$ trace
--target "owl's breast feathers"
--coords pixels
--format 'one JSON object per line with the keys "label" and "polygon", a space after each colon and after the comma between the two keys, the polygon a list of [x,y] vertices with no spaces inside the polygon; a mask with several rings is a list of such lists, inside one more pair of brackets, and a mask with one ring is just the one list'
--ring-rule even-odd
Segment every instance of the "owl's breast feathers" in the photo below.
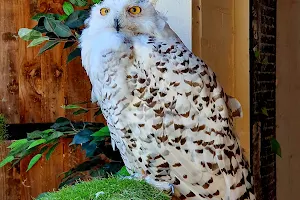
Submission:
{"label": "owl's breast feathers", "polygon": [[220,200],[255,199],[252,189],[252,180],[247,162],[242,153],[237,137],[233,132],[233,118],[242,115],[240,103],[225,93],[216,79],[215,75],[209,67],[192,53],[178,39],[172,38],[161,41],[153,37],[139,36],[123,45],[123,50],[105,51],[98,63],[91,62],[92,69],[103,68],[90,74],[94,95],[97,99],[107,120],[112,133],[112,137],[120,151],[127,167],[132,171],[139,172],[143,171],[157,181],[166,181],[174,184],[180,193],[181,199],[209,199]]}

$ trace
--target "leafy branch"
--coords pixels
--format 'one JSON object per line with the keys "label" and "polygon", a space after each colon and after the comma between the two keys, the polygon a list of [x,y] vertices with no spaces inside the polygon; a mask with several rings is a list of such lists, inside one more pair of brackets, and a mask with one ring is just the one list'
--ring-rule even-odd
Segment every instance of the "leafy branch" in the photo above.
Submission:
{"label": "leafy branch", "polygon": [[81,34],[84,27],[84,22],[89,16],[89,11],[92,5],[101,2],[101,0],[93,0],[91,5],[85,0],[71,0],[64,2],[63,7],[64,14],[46,13],[39,13],[32,17],[32,20],[37,21],[37,25],[31,29],[27,28],[20,28],[18,34],[20,38],[26,41],[30,41],[28,47],[34,47],[45,43],[40,49],[39,54],[41,54],[48,50],[49,50],[61,43],[64,43],[64,49],[71,48],[72,50],[68,57],[67,62],[71,61],[77,57],[81,56],[80,50],[78,46],[78,40]]}

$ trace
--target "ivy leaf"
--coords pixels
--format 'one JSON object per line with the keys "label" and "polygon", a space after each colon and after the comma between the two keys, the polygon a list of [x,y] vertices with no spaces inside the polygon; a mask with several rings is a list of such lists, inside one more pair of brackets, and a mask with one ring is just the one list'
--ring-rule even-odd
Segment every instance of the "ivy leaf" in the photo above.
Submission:
{"label": "ivy leaf", "polygon": [[83,26],[85,21],[89,16],[89,12],[85,10],[76,10],[78,11],[74,11],[68,18],[65,23],[65,25],[66,25],[70,28],[77,28]]}
{"label": "ivy leaf", "polygon": [[28,140],[26,139],[19,139],[21,140],[17,140],[14,142],[9,146],[7,147],[11,149],[16,149],[26,144],[27,144]]}
{"label": "ivy leaf", "polygon": [[93,134],[92,135],[92,136],[97,137],[109,137],[110,136],[110,132],[108,126],[106,126],[102,128],[98,131]]}
{"label": "ivy leaf", "polygon": [[59,143],[57,143],[53,145],[49,150],[46,155],[46,160],[48,161],[56,148],[57,147]]}
{"label": "ivy leaf", "polygon": [[70,53],[68,57],[67,62],[68,63],[75,59],[77,57],[81,56],[81,49],[77,48],[75,50]]}
{"label": "ivy leaf", "polygon": [[72,114],[76,116],[77,115],[84,114],[89,112],[89,110],[85,109],[80,109],[76,111]]}
{"label": "ivy leaf", "polygon": [[30,144],[28,148],[27,147],[28,150],[41,144],[44,144],[46,141],[46,139],[40,139],[35,141],[31,144]]}
{"label": "ivy leaf", "polygon": [[71,3],[76,6],[82,7],[87,5],[87,1],[85,0],[70,0]]}
{"label": "ivy leaf", "polygon": [[20,30],[19,28],[18,34],[20,38],[26,41],[28,41],[36,39],[42,37],[42,33],[38,31],[31,29],[25,28],[21,28]]}
{"label": "ivy leaf", "polygon": [[68,37],[72,36],[72,32],[68,26],[64,25],[61,21],[47,18],[45,18],[44,21],[45,28],[50,32],[52,32],[61,37]]}
{"label": "ivy leaf", "polygon": [[13,161],[14,160],[14,156],[9,156],[7,157],[3,160],[2,160],[0,164],[0,168]]}
{"label": "ivy leaf", "polygon": [[36,155],[31,159],[26,172],[28,171],[41,159],[42,155],[43,154],[38,154]]}
{"label": "ivy leaf", "polygon": [[274,153],[280,157],[282,157],[281,151],[281,147],[278,141],[274,138],[272,138],[271,141],[271,148]]}
{"label": "ivy leaf", "polygon": [[43,54],[42,53],[53,48],[58,44],[59,44],[59,41],[50,41],[48,42],[40,49],[39,54]]}
{"label": "ivy leaf", "polygon": [[261,109],[262,114],[266,116],[270,116],[268,114],[267,108],[265,107],[264,107]]}
{"label": "ivy leaf", "polygon": [[68,15],[68,16],[74,12],[74,10],[73,5],[69,2],[64,2],[63,7],[63,9],[66,15]]}
{"label": "ivy leaf", "polygon": [[49,40],[49,37],[45,36],[46,37],[42,37],[32,40],[32,42],[26,47],[32,47],[42,44],[44,42]]}

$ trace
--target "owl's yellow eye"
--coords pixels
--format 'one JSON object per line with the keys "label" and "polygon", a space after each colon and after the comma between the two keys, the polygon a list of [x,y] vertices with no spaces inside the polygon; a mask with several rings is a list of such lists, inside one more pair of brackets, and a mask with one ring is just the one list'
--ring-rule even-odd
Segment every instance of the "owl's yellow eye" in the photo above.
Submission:
{"label": "owl's yellow eye", "polygon": [[100,14],[103,16],[107,15],[110,11],[111,10],[107,8],[103,8],[100,10]]}
{"label": "owl's yellow eye", "polygon": [[129,10],[129,14],[130,13],[134,15],[138,15],[137,14],[141,13],[142,10],[141,7],[137,6],[132,6],[134,7],[129,8],[128,12]]}

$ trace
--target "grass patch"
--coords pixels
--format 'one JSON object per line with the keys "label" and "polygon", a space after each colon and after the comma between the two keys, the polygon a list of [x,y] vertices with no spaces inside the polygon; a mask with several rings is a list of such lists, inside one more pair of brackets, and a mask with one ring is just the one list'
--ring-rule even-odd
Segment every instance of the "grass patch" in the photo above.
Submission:
{"label": "grass patch", "polygon": [[5,140],[7,139],[7,127],[6,120],[4,116],[5,115],[0,114],[0,143],[1,143]]}
{"label": "grass patch", "polygon": [[46,193],[42,194],[37,200],[170,200],[171,198],[170,196],[148,184],[144,181],[140,181],[127,179],[122,179],[115,177],[104,179],[97,179],[87,182],[82,182],[75,185],[66,187],[56,192]]}

